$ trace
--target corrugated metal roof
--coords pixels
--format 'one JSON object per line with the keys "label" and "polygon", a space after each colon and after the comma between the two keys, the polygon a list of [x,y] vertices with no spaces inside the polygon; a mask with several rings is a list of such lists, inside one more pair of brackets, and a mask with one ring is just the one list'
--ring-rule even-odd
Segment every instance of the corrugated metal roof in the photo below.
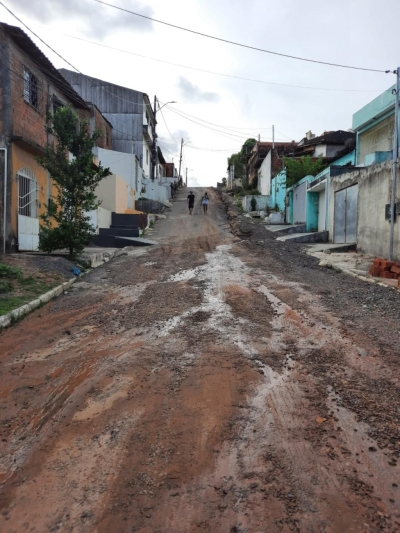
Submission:
{"label": "corrugated metal roof", "polygon": [[38,66],[46,77],[77,107],[83,109],[88,109],[87,104],[65,79],[32,40],[21,28],[3,23],[0,22],[0,28],[8,35],[9,35],[19,48],[29,56]]}

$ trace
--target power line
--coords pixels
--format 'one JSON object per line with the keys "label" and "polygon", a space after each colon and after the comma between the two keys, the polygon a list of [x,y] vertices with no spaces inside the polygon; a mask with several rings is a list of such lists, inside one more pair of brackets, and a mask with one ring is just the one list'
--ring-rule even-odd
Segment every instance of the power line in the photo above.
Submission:
{"label": "power line", "polygon": [[201,122],[224,129],[229,130],[227,133],[231,131],[246,139],[248,138],[248,134],[247,136],[244,131],[239,131],[237,130],[244,129],[249,129],[254,131],[267,130],[272,131],[272,127],[264,128],[237,128],[235,129],[231,127],[218,124],[207,121],[199,117],[190,114],[181,110],[178,111],[183,115],[199,120]]}
{"label": "power line", "polygon": [[[358,92],[375,93],[382,92],[386,89],[379,90],[357,89],[348,89],[330,88],[307,86],[288,84],[238,76],[228,74],[176,63],[152,57],[111,46],[68,34],[57,32],[58,35],[60,35],[96,46],[149,60],[166,64],[195,71],[218,76],[245,81],[270,85],[294,88],[335,92]],[[39,27],[47,31],[54,32],[54,30],[41,26]]]}
{"label": "power line", "polygon": [[164,116],[161,108],[159,108],[159,110],[163,119],[164,123],[169,134],[172,140],[177,144],[179,144],[178,141],[175,140],[170,131]]}
{"label": "power line", "polygon": [[134,12],[124,8],[110,4],[101,0],[93,0],[96,2],[121,11],[158,23],[177,29],[204,37],[237,46],[261,52],[288,58],[292,59],[335,67],[382,73],[387,73],[391,70],[374,69],[340,64],[322,61],[295,56],[272,51],[233,41],[203,33],[201,32],[176,25]]}
{"label": "power line", "polygon": [[47,47],[54,53],[59,57],[66,63],[72,67],[72,68],[78,72],[81,72],[73,65],[57,52],[49,45],[42,39],[32,30],[20,19],[1,1],[0,0],[0,5],[1,5],[18,21],[29,31]]}
{"label": "power line", "polygon": [[[80,74],[85,75],[61,55],[57,52],[24,23],[21,19],[16,16],[10,9],[6,7],[2,1],[0,1],[0,5],[1,5],[19,22],[29,31],[40,41],[54,53],[70,66],[76,71]],[[31,57],[32,60],[38,65],[40,69],[49,74],[56,85],[58,84],[54,79],[54,73],[52,73],[41,64],[40,64]],[[93,86],[101,89],[113,96],[129,103],[133,104],[133,102],[122,98],[109,91],[104,87],[100,85]],[[67,92],[65,88],[58,85],[58,88],[68,93],[67,94],[70,98],[71,91]],[[144,107],[151,107],[151,104],[141,103],[143,104],[135,104]],[[71,90],[75,92],[72,87],[71,86]],[[74,99],[76,96],[74,94]]]}
{"label": "power line", "polygon": [[185,119],[198,125],[204,128],[208,129],[217,133],[220,135],[232,140],[238,141],[238,139],[243,140],[247,140],[248,136],[231,133],[224,131],[219,130],[206,125],[187,117],[179,112],[175,109],[173,109],[168,106],[166,107],[169,111],[174,113]]}

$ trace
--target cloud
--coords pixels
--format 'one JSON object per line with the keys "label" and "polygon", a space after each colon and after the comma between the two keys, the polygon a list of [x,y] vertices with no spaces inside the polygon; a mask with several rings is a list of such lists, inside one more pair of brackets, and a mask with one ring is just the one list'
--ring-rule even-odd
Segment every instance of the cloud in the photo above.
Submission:
{"label": "cloud", "polygon": [[185,100],[193,103],[208,102],[212,103],[219,102],[220,98],[219,94],[211,92],[203,91],[197,86],[193,84],[188,80],[182,76],[180,76],[177,85],[180,92]]}
{"label": "cloud", "polygon": [[[183,138],[185,143],[190,142],[190,136],[187,130],[181,129],[176,129],[171,132],[173,139],[169,136],[170,135],[165,133],[165,128],[161,127],[161,123],[159,128],[157,130],[158,132],[160,128],[163,133],[159,133],[158,142],[163,153],[165,158],[170,158],[174,156],[179,156],[180,151],[181,139]],[[175,139],[175,142],[172,140]]]}
{"label": "cloud", "polygon": [[190,177],[190,174],[188,177],[188,187],[192,187],[194,188],[202,186],[198,178],[196,177]]}
{"label": "cloud", "polygon": [[[49,23],[62,20],[69,24],[72,20],[82,24],[82,28],[86,35],[97,40],[102,40],[107,36],[124,30],[144,32],[153,30],[152,21],[147,20],[107,6],[98,3],[93,1],[73,0],[18,0],[18,10],[26,16],[31,16],[41,23]],[[143,4],[138,0],[131,0],[118,3],[121,7],[137,12],[146,16],[152,16],[154,13],[152,8]]]}

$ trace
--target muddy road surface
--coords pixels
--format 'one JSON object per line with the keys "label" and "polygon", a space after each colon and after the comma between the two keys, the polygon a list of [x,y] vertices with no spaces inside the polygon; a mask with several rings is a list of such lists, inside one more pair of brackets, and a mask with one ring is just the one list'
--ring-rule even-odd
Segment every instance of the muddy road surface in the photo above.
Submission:
{"label": "muddy road surface", "polygon": [[225,206],[212,190],[209,215],[203,215],[200,200],[202,190],[197,188],[194,215],[187,215],[186,190],[180,192],[166,220],[157,222],[151,238],[159,241],[159,246],[133,249],[79,280],[71,291],[0,334],[0,477],[0,529],[1,533],[46,532],[107,533],[273,533],[277,532],[338,533],[400,532],[400,413],[399,315],[387,314],[376,304],[376,294],[389,295],[390,288],[374,294],[374,310],[368,309],[369,284],[321,268],[298,248],[284,252],[274,241],[254,242],[249,229],[235,237],[230,231]]}

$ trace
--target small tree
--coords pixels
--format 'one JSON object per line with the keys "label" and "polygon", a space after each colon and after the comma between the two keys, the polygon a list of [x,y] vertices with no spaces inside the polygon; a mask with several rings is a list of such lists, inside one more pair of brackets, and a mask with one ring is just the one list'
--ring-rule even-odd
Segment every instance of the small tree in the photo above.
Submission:
{"label": "small tree", "polygon": [[76,257],[91,241],[95,233],[87,213],[96,208],[100,203],[96,198],[94,191],[101,180],[111,174],[109,169],[94,165],[92,149],[102,132],[90,133],[87,121],[80,122],[76,113],[69,107],[60,107],[54,115],[49,116],[50,126],[46,126],[46,131],[54,137],[55,145],[47,144],[44,157],[38,158],[38,162],[49,172],[57,190],[57,195],[50,200],[45,213],[41,215],[42,223],[39,238],[39,249],[48,252],[60,249],[68,249],[70,258]]}
{"label": "small tree", "polygon": [[301,159],[296,159],[285,157],[284,160],[286,168],[286,186],[291,187],[303,178],[308,175],[314,176],[323,170],[327,165],[323,164],[322,156],[316,160],[309,156],[303,156],[299,158]]}
{"label": "small tree", "polygon": [[248,188],[248,182],[246,174],[246,168],[247,160],[253,148],[257,142],[255,138],[248,138],[242,146],[240,152],[231,155],[228,159],[228,164],[235,165],[235,179],[239,179],[242,184],[243,188]]}

